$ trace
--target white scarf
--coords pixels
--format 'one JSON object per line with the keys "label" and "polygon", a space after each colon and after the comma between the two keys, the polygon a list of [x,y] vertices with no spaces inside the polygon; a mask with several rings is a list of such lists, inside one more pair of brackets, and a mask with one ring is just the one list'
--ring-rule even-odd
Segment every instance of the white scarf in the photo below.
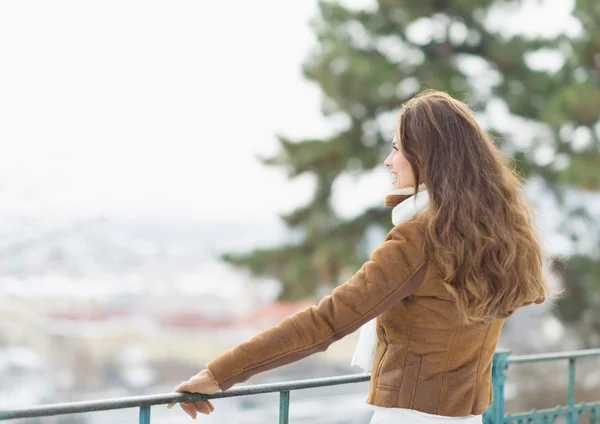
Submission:
{"label": "white scarf", "polygon": [[[375,352],[378,344],[376,317],[370,321],[364,324],[360,329],[359,338],[351,363],[352,366],[357,366],[369,373],[372,369]],[[417,196],[413,195],[394,207],[392,211],[392,224],[397,225],[413,217],[426,209],[429,201],[428,194],[425,188],[420,185]],[[410,188],[409,194],[414,192],[414,188]],[[392,194],[408,194],[406,193],[397,193],[393,192]]]}

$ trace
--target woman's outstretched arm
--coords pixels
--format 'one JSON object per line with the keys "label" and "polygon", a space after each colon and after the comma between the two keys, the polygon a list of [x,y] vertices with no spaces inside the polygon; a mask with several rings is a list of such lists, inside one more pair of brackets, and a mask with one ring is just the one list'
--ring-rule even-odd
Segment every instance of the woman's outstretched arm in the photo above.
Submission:
{"label": "woman's outstretched arm", "polygon": [[245,381],[253,375],[297,361],[317,352],[324,351],[334,342],[358,329],[363,324],[376,317],[402,299],[415,292],[420,286],[425,274],[427,261],[422,236],[416,223],[406,222],[395,227],[391,230],[382,246],[378,248],[356,274],[343,284],[335,288],[330,295],[323,298],[317,305],[309,307],[285,319],[281,323],[234,347],[207,364],[208,371],[220,389],[224,391],[237,383]]}

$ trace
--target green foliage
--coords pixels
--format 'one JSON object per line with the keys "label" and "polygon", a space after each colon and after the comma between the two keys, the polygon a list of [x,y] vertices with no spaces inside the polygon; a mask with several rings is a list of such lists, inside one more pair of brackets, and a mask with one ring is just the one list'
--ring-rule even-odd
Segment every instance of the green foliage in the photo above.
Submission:
{"label": "green foliage", "polygon": [[[257,275],[267,275],[279,279],[284,287],[282,298],[296,298],[313,294],[322,285],[338,284],[343,276],[355,271],[369,254],[364,247],[365,233],[372,227],[389,228],[389,210],[378,208],[368,210],[354,219],[345,220],[336,215],[331,205],[332,185],[342,175],[361,173],[380,165],[388,152],[393,128],[383,127],[383,118],[396,115],[399,105],[426,87],[441,90],[466,101],[480,113],[494,100],[503,102],[512,115],[522,118],[525,126],[536,125],[537,131],[517,135],[491,121],[488,129],[500,137],[501,147],[513,156],[516,168],[525,177],[536,175],[543,177],[556,193],[565,185],[600,191],[600,179],[594,171],[599,160],[600,65],[597,54],[600,49],[600,3],[595,0],[577,0],[574,13],[582,27],[581,35],[572,39],[560,34],[554,38],[533,39],[522,36],[505,37],[489,29],[489,16],[501,16],[502,7],[517,7],[521,2],[504,0],[434,0],[406,1],[378,0],[376,9],[354,10],[332,1],[319,1],[319,14],[311,24],[318,42],[302,67],[305,77],[319,86],[323,94],[322,113],[327,117],[345,117],[348,126],[330,138],[298,140],[279,138],[280,150],[276,156],[262,160],[266,165],[283,167],[291,178],[308,173],[316,178],[315,196],[306,204],[282,216],[286,224],[303,235],[299,243],[224,258],[237,265],[248,267]],[[564,63],[558,69],[546,70],[532,66],[532,54],[553,53]],[[535,159],[541,148],[552,151],[551,160]],[[597,268],[587,267],[585,272],[596,273]],[[557,157],[563,158],[563,166],[558,165]],[[574,142],[578,133],[580,142]]]}
{"label": "green foliage", "polygon": [[586,312],[591,309],[596,307],[595,294],[600,288],[600,261],[589,258],[584,256],[576,255],[565,261],[562,266],[562,272],[565,278],[569,283],[564,295],[557,300],[556,314],[563,322],[573,325],[577,325],[583,318]]}
{"label": "green foliage", "polygon": [[555,314],[567,327],[575,331],[582,343],[584,348],[597,348],[600,335],[600,314],[598,314],[598,301],[600,301],[600,260],[580,255],[574,255],[562,263],[562,273],[567,285],[564,295],[556,300]]}

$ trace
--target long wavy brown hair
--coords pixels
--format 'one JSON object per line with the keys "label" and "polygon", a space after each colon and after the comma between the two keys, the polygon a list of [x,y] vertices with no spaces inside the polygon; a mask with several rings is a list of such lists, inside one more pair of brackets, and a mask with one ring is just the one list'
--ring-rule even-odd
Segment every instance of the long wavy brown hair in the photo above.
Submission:
{"label": "long wavy brown hair", "polygon": [[397,139],[404,154],[412,168],[416,187],[424,181],[430,198],[428,210],[421,215],[425,230],[425,242],[430,258],[441,272],[443,283],[456,299],[457,312],[465,322],[478,322],[507,317],[517,308],[532,303],[541,303],[550,292],[543,275],[544,258],[538,240],[531,209],[524,198],[522,181],[494,143],[493,139],[478,124],[471,109],[465,104],[442,92],[426,91],[409,100],[402,107],[397,128]]}

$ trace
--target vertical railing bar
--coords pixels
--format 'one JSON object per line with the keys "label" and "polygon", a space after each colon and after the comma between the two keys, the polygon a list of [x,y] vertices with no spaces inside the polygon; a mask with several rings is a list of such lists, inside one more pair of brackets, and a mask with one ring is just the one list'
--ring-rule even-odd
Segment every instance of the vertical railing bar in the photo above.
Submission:
{"label": "vertical railing bar", "polygon": [[139,415],[139,424],[150,424],[150,415],[151,411],[150,410],[151,406],[140,406]]}
{"label": "vertical railing bar", "polygon": [[594,407],[589,412],[592,419],[592,424],[598,424],[600,415],[599,412],[600,412],[600,408],[596,407]]}
{"label": "vertical railing bar", "polygon": [[290,395],[290,391],[280,391],[280,397],[279,420],[279,424],[289,424],[289,413]]}
{"label": "vertical railing bar", "polygon": [[504,390],[504,386],[506,378],[506,370],[508,366],[508,359],[511,354],[511,351],[502,350],[495,353],[493,359],[492,372],[493,376],[492,380],[493,388],[492,418],[493,424],[504,424],[505,419]]}
{"label": "vertical railing bar", "polygon": [[575,409],[575,395],[576,373],[576,359],[573,357],[569,358],[568,371],[568,397],[567,401],[569,410],[569,424],[575,424],[577,421],[577,415]]}

